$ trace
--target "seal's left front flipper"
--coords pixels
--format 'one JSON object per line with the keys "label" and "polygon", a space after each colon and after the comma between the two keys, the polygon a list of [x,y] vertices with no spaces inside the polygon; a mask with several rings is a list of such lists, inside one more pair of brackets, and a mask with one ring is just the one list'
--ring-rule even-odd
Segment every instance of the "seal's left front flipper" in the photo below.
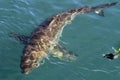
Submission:
{"label": "seal's left front flipper", "polygon": [[10,33],[9,36],[16,39],[17,40],[18,40],[24,44],[27,44],[29,40],[29,37],[24,35],[14,34],[15,33]]}
{"label": "seal's left front flipper", "polygon": [[66,50],[66,48],[65,48],[58,44],[58,46],[57,44],[51,52],[53,56],[59,58],[61,60],[71,62],[69,61],[73,61],[77,59],[77,55],[72,53],[72,52]]}

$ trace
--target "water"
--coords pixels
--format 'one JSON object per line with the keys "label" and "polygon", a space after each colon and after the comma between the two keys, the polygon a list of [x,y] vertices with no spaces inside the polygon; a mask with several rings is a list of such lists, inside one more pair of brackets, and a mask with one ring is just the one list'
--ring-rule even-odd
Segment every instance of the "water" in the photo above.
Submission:
{"label": "water", "polygon": [[46,61],[44,65],[34,70],[28,75],[21,74],[19,66],[20,62],[20,56],[21,56],[24,45],[13,39],[8,36],[10,32],[28,35],[44,20],[52,15],[65,10],[68,9],[77,7],[85,5],[90,5],[95,6],[95,5],[116,1],[114,0],[63,0],[65,1],[59,0],[60,1],[54,0],[47,1],[43,0],[0,0],[0,80],[118,80],[120,77],[120,58],[117,59],[113,61],[110,61],[102,57],[102,54],[110,52],[113,52],[112,47],[119,48],[120,46],[120,36],[119,38],[120,32],[119,33],[120,27],[119,28],[120,19],[119,21],[120,11],[120,6],[119,4],[115,6],[105,10],[105,17],[101,17],[93,13],[81,15],[77,16],[73,22],[69,25],[66,26],[63,32],[63,35],[61,39],[64,43],[65,42],[64,46],[71,51],[75,52],[79,56],[77,60],[73,62],[64,62],[54,58],[50,58],[50,59]]}

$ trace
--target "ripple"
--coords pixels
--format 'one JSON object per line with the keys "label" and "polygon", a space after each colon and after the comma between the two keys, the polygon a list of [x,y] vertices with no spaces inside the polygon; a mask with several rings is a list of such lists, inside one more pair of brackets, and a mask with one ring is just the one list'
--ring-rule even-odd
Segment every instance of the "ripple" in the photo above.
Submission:
{"label": "ripple", "polygon": [[26,0],[19,0],[22,2],[26,4],[26,5],[30,5],[30,3]]}
{"label": "ripple", "polygon": [[97,72],[101,72],[109,74],[110,72],[103,70],[97,69],[92,70],[90,71]]}
{"label": "ripple", "polygon": [[[11,41],[7,36],[9,32],[17,32],[24,33],[25,31],[30,32],[29,27],[32,31],[33,26],[37,26],[35,25],[49,16],[67,9],[77,7],[87,3],[90,4],[99,4],[98,0],[97,1],[93,0],[89,1],[81,0],[66,0],[62,1],[52,0],[47,1],[43,0],[11,0],[11,3],[8,2],[4,0],[0,0],[4,2],[4,4],[0,3],[3,6],[1,7],[0,8],[0,43],[3,45],[0,45],[1,49],[0,54],[1,58],[0,62],[1,62],[2,69],[1,67],[1,73],[7,74],[8,76],[3,77],[7,79],[4,80],[18,80],[13,78],[18,75],[19,71],[18,70],[19,62],[18,58],[20,58],[21,49],[22,49],[20,46],[21,44],[16,45],[15,41],[14,43],[10,42]],[[39,69],[40,69],[37,76],[35,75],[33,70],[32,76],[33,75],[32,79],[35,80],[39,79],[39,73],[42,72],[52,75],[52,78],[57,77],[61,77],[59,78],[63,80],[67,80],[66,78],[70,80],[74,79],[79,80],[79,79],[84,80],[91,80],[87,78],[95,75],[97,76],[101,76],[103,72],[104,74],[114,75],[114,73],[120,75],[119,68],[120,70],[119,64],[115,63],[115,65],[110,65],[116,61],[111,62],[111,64],[107,65],[104,64],[106,63],[102,63],[102,64],[104,68],[100,68],[101,63],[100,62],[96,62],[98,59],[95,55],[90,64],[89,62],[85,62],[90,58],[84,59],[84,55],[90,57],[89,55],[85,54],[85,50],[89,50],[88,52],[91,54],[95,54],[94,53],[90,53],[91,49],[91,45],[85,43],[84,46],[80,46],[85,49],[82,50],[84,51],[77,51],[84,54],[83,59],[85,61],[80,61],[75,63],[73,62],[69,63],[61,62],[56,59],[52,59],[48,61],[54,66],[58,65],[60,67],[56,69],[55,69],[48,67],[48,73],[47,72],[45,68],[45,66],[49,66],[46,63],[44,67],[43,65],[42,71],[40,67]],[[116,37],[120,37],[118,35],[120,34],[119,29],[119,24],[115,24],[114,22],[118,23],[119,21],[119,15],[120,10],[119,9],[118,10],[119,6],[118,4],[118,8],[114,7],[113,7],[105,12],[111,13],[109,15],[103,18],[94,16],[94,14],[90,15],[92,14],[84,15],[91,19],[89,20],[94,22],[90,25],[86,23],[90,22],[86,20],[83,23],[88,25],[82,25],[81,24],[79,29],[75,27],[74,26],[80,26],[79,25],[73,24],[74,25],[73,27],[75,31],[79,30],[78,31],[75,36],[80,36],[80,35],[84,29],[85,27],[86,32],[86,35],[88,35],[87,30],[91,30],[95,35],[95,36],[99,36],[99,41],[101,41],[102,46],[98,46],[104,48],[103,44],[108,44],[113,43],[113,41],[118,42],[115,40],[120,40]],[[79,41],[84,40],[86,39],[80,39],[82,38],[76,39],[75,37],[75,40],[79,40],[75,42],[71,37],[71,42],[72,41],[73,41],[75,46],[80,45]],[[47,77],[46,76],[45,74],[41,74],[42,77],[44,77],[43,80],[47,80],[51,79],[51,76]],[[91,36],[87,36],[87,39],[91,39],[91,43],[95,37],[91,38]],[[29,78],[29,80],[31,79],[31,74],[24,78],[25,79]],[[110,69],[111,66],[115,66],[117,64],[118,66],[114,69],[115,68]],[[86,67],[81,67],[81,64],[88,64],[84,66]],[[71,35],[76,32],[72,32],[68,35],[72,36]],[[96,50],[97,50],[95,46],[92,46],[96,52]],[[105,35],[108,34],[106,38],[104,38],[104,34]],[[74,46],[69,46],[72,50]],[[115,37],[114,33],[119,34]],[[67,77],[64,73],[65,71],[68,76]],[[64,76],[58,75],[56,74],[61,74],[66,76]],[[82,16],[82,20],[87,18],[83,17]],[[70,41],[69,39],[65,37],[66,40]],[[16,75],[12,76],[14,74],[10,74],[11,72],[15,74]],[[115,16],[113,16],[117,14],[118,18]],[[95,18],[96,22],[92,20]],[[81,26],[85,26],[84,28],[81,28]],[[93,63],[95,62],[95,64],[91,65],[89,65]],[[78,20],[78,23],[82,22]],[[114,46],[117,44],[115,44],[111,45]],[[107,23],[111,25],[109,25],[105,24]],[[83,29],[81,31],[80,33],[80,29]],[[100,40],[101,39],[105,40],[104,41]],[[18,49],[15,51],[16,47]],[[111,21],[108,19],[112,19]],[[118,20],[118,21],[114,21],[114,20]],[[107,41],[107,40],[111,40],[111,41]],[[5,61],[4,65],[3,61]],[[85,32],[85,31],[83,31],[84,34]],[[77,47],[74,47],[75,48],[77,49]],[[58,79],[56,78],[57,79],[52,79],[54,80]],[[100,23],[100,24],[97,23],[101,22]],[[110,45],[108,47],[112,46]],[[49,72],[50,69],[51,72]],[[57,72],[60,71],[60,73]],[[77,23],[77,18],[76,21]],[[87,28],[89,27],[90,29]],[[113,79],[114,80],[115,76]]]}
{"label": "ripple", "polygon": [[80,6],[81,5],[82,5],[81,1],[83,0],[72,0],[74,4],[76,4]]}

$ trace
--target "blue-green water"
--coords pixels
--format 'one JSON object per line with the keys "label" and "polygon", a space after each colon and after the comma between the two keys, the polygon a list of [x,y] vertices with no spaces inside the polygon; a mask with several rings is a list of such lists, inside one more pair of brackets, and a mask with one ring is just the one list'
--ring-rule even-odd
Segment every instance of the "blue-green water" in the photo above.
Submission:
{"label": "blue-green water", "polygon": [[85,5],[90,5],[95,6],[95,5],[116,1],[114,0],[0,0],[0,80],[119,80],[120,76],[120,58],[117,59],[112,61],[103,58],[102,55],[109,52],[113,52],[112,47],[119,48],[120,46],[120,36],[119,38],[120,32],[120,25],[119,27],[120,22],[119,17],[120,19],[120,3],[113,7],[109,8],[105,10],[105,17],[101,17],[93,13],[81,15],[77,16],[73,22],[65,27],[61,41],[65,42],[64,46],[75,53],[78,54],[78,58],[76,61],[72,62],[64,62],[57,59],[53,58],[50,57],[48,61],[46,58],[45,64],[42,66],[34,70],[28,75],[21,74],[20,68],[19,67],[20,61],[20,57],[22,54],[22,50],[24,46],[24,45],[8,36],[9,33],[18,33],[28,35],[43,21],[48,17],[59,12],[64,11],[71,8],[79,7]]}

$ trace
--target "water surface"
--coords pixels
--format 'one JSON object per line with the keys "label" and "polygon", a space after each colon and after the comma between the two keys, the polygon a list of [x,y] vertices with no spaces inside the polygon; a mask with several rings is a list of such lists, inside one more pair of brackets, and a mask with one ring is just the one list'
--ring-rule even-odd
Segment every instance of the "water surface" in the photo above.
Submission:
{"label": "water surface", "polygon": [[113,61],[110,61],[102,57],[102,54],[110,52],[113,52],[112,47],[115,47],[116,49],[120,47],[120,36],[119,38],[120,33],[120,29],[119,25],[120,21],[119,19],[120,13],[120,6],[119,4],[113,7],[109,8],[105,10],[105,17],[101,17],[97,15],[94,13],[86,14],[77,16],[73,22],[65,27],[61,41],[65,43],[62,44],[69,50],[72,51],[77,54],[78,54],[78,58],[76,61],[72,62],[64,62],[59,60],[55,58],[51,58],[45,61],[47,62],[42,66],[32,71],[29,75],[25,75],[21,74],[19,66],[20,62],[20,57],[22,54],[22,50],[24,46],[24,45],[17,41],[9,37],[9,33],[17,33],[26,35],[30,35],[31,32],[36,28],[37,28],[40,23],[50,16],[62,11],[77,7],[80,7],[86,5],[94,6],[96,5],[105,3],[109,2],[118,1],[116,0],[58,0],[25,0],[0,0],[0,80],[118,80],[120,77],[120,58],[117,59]]}

